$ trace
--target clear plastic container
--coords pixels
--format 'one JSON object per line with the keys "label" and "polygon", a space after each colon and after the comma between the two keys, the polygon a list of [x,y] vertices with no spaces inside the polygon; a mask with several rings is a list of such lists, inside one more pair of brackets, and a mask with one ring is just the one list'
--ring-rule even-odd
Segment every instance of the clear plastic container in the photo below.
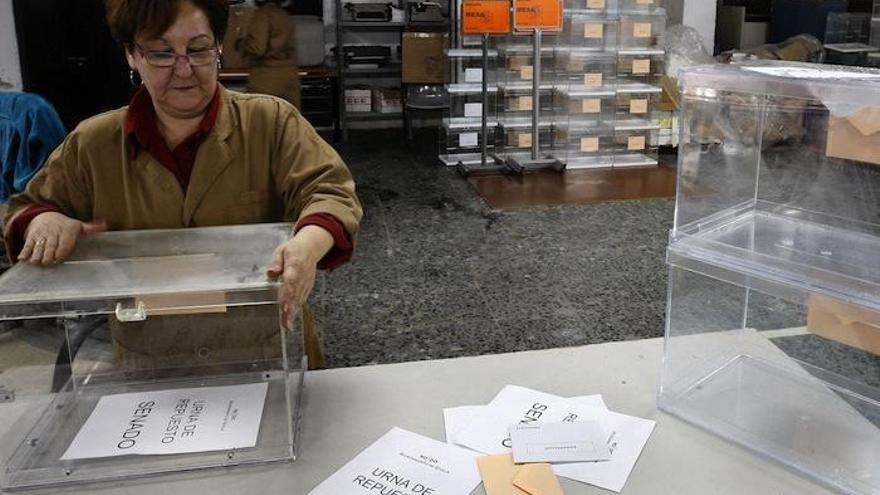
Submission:
{"label": "clear plastic container", "polygon": [[576,11],[586,11],[592,14],[607,14],[611,15],[617,13],[619,0],[565,0],[564,9],[565,12]]}
{"label": "clear plastic container", "polygon": [[618,37],[620,48],[647,47],[662,46],[661,39],[665,31],[666,25],[666,20],[665,11],[661,9],[650,12],[621,12]]}
{"label": "clear plastic container", "polygon": [[880,494],[880,204],[876,196],[880,179],[880,142],[877,116],[880,109],[880,71],[819,65],[773,62],[752,62],[740,65],[691,67],[680,74],[682,139],[680,143],[675,221],[667,253],[670,272],[664,367],[658,404],[662,409],[778,461],[842,493]]}
{"label": "clear plastic container", "polygon": [[556,107],[560,109],[572,119],[583,122],[588,121],[596,121],[609,122],[613,120],[615,113],[615,92],[610,89],[592,89],[574,87],[567,89],[559,89],[555,92],[557,103]]}
{"label": "clear plastic container", "polygon": [[618,119],[643,119],[647,118],[662,94],[662,89],[658,87],[639,83],[622,83],[617,86],[616,91],[616,114]]}
{"label": "clear plastic container", "polygon": [[599,52],[592,50],[574,47],[557,47],[555,51],[557,70],[557,85],[561,87],[581,87],[593,89],[613,86],[617,76],[617,61],[613,53],[605,52]]}
{"label": "clear plastic container", "polygon": [[631,120],[617,120],[614,124],[614,167],[618,168],[629,167],[639,167],[654,166],[658,164],[658,137],[660,125],[649,120],[643,120],[633,119]]}
{"label": "clear plastic container", "polygon": [[497,81],[497,75],[496,64],[498,55],[498,51],[494,49],[488,50],[488,66],[483,68],[482,52],[482,48],[460,48],[456,49],[447,49],[446,53],[451,66],[450,74],[453,74],[452,81],[459,84],[482,84],[483,73],[485,72],[489,84],[495,84]]}
{"label": "clear plastic container", "polygon": [[659,9],[663,6],[663,0],[618,0],[619,4],[619,10],[622,12],[644,12],[655,11]]}
{"label": "clear plastic container", "polygon": [[[533,107],[535,100],[531,84],[516,83],[514,84],[503,84],[499,85],[499,89],[500,109],[506,118],[523,118],[531,116]],[[539,88],[540,98],[540,110],[544,115],[555,110],[554,93],[552,84],[544,84]]]}
{"label": "clear plastic container", "polygon": [[453,118],[471,118],[480,119],[484,110],[488,118],[494,119],[496,114],[496,107],[498,87],[494,85],[487,86],[488,102],[485,109],[483,106],[482,84],[467,83],[469,84],[450,84],[447,88],[450,100],[449,111],[448,117]]}
{"label": "clear plastic container", "polygon": [[621,49],[618,53],[618,61],[617,68],[619,80],[623,83],[628,82],[637,82],[652,85],[659,85],[662,77],[665,73],[664,52],[662,49]]}
{"label": "clear plastic container", "polygon": [[563,34],[557,37],[560,45],[584,48],[600,51],[616,49],[617,43],[618,20],[616,16],[610,16],[603,14],[591,14],[584,11],[567,12],[564,19],[564,27]]}
{"label": "clear plastic container", "polygon": [[[507,45],[499,48],[499,55],[503,64],[499,70],[499,81],[510,83],[533,81],[534,72],[533,49],[531,45]],[[553,47],[549,46],[551,37],[545,37],[546,44],[541,51],[541,83],[555,81],[555,68]],[[517,41],[523,42],[524,37],[516,37]]]}
{"label": "clear plastic container", "polygon": [[[70,260],[60,265],[46,268],[19,263],[0,277],[0,318],[9,330],[0,344],[0,386],[5,392],[0,403],[0,423],[7,434],[0,446],[3,456],[2,487],[7,490],[125,479],[157,474],[292,460],[296,453],[304,361],[302,327],[293,321],[283,325],[279,318],[278,284],[267,281],[265,273],[274,249],[289,236],[292,227],[286,223],[224,227],[107,233],[80,241]],[[154,448],[174,442],[184,451],[189,445],[186,432],[209,441],[196,452],[139,451],[142,455],[127,454],[141,448]],[[92,423],[102,434],[93,436],[86,421],[106,402],[120,401],[126,406]],[[240,442],[221,433],[237,430],[249,411],[257,413],[251,432]],[[205,399],[227,386],[242,386],[251,392],[236,392],[221,403]],[[81,431],[89,433],[86,450],[69,449]],[[189,403],[159,399],[148,400],[143,397],[177,395],[191,399]],[[181,406],[186,412],[186,423],[173,419]],[[199,399],[207,400],[197,411]],[[253,406],[263,400],[262,410]]]}
{"label": "clear plastic container", "polygon": [[[471,165],[481,163],[482,137],[481,118],[453,118],[451,119],[444,119],[441,128],[440,143],[441,147],[440,160],[445,166],[455,166],[459,164]],[[495,147],[496,133],[496,123],[494,119],[487,122],[487,132],[486,137],[487,153],[492,153]]]}
{"label": "clear plastic container", "polygon": [[555,139],[560,149],[564,149],[564,153],[567,169],[604,168],[609,168],[613,165],[614,147],[614,135],[613,128],[606,123],[574,118],[564,125],[555,126]]}
{"label": "clear plastic container", "polygon": [[[529,157],[533,141],[531,118],[505,118],[500,121],[498,127],[500,136],[497,150],[505,156],[521,157],[525,158]],[[553,123],[549,120],[541,120],[538,125],[539,137],[539,150],[542,155],[550,155],[557,151],[557,145],[553,131]]]}

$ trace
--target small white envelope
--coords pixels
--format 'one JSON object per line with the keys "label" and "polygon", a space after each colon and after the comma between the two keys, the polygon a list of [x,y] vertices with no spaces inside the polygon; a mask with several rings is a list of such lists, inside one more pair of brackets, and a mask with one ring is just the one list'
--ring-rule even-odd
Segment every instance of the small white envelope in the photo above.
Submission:
{"label": "small white envelope", "polygon": [[510,433],[514,463],[536,462],[560,463],[567,462],[606,461],[611,459],[611,450],[607,443],[607,437],[598,421],[583,421],[581,422],[566,422],[523,424],[517,424],[510,427]]}

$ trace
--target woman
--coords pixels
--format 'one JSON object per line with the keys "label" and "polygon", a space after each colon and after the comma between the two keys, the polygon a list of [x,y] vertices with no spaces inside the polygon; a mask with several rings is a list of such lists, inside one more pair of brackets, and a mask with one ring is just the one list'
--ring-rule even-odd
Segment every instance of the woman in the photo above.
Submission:
{"label": "woman", "polygon": [[[71,253],[79,237],[104,230],[175,228],[277,221],[297,222],[292,237],[277,248],[268,268],[268,276],[282,280],[282,307],[290,312],[304,305],[313,286],[317,267],[331,269],[349,260],[362,212],[350,173],[338,155],[287,102],[269,96],[240,94],[226,90],[217,83],[219,43],[223,36],[228,16],[228,0],[107,0],[108,20],[114,35],[123,44],[134,82],[136,74],[143,81],[128,106],[87,119],[72,131],[22,193],[10,199],[5,235],[8,252],[19,260],[40,264],[60,263]],[[314,367],[322,365],[315,330],[306,325],[306,346]]]}
{"label": "woman", "polygon": [[240,42],[240,47],[245,58],[250,62],[249,67],[248,92],[268,94],[285,99],[293,105],[300,109],[300,88],[298,70],[296,63],[296,51],[293,18],[280,6],[283,0],[256,0],[258,9],[249,23],[246,31],[246,35]]}

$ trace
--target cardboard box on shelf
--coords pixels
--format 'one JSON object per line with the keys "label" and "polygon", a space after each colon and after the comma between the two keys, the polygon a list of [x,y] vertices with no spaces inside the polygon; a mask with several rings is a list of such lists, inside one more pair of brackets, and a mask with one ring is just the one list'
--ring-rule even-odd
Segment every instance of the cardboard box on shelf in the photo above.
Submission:
{"label": "cardboard box on shelf", "polygon": [[372,91],[368,88],[350,88],[345,90],[345,106],[346,112],[352,113],[365,112],[372,112]]}
{"label": "cardboard box on shelf", "polygon": [[828,297],[812,294],[808,301],[808,311],[807,328],[812,333],[880,356],[880,313],[858,306],[842,302]]}
{"label": "cardboard box on shelf", "polygon": [[448,47],[448,36],[444,33],[432,33],[409,32],[403,33],[402,46],[402,69],[401,80],[405,83],[436,83],[440,84],[448,82],[448,60],[444,50]]}
{"label": "cardboard box on shelf", "polygon": [[221,60],[224,69],[242,69],[248,67],[248,63],[241,51],[236,48],[236,41],[244,38],[251,20],[256,10],[254,7],[237,6],[230,7],[227,30],[222,43],[222,53]]}
{"label": "cardboard box on shelf", "polygon": [[383,88],[373,89],[373,111],[380,113],[398,113],[402,112],[402,100],[400,90]]}
{"label": "cardboard box on shelf", "polygon": [[840,158],[880,165],[880,107],[866,107],[848,117],[836,117],[832,115],[829,120],[826,148],[826,155],[835,158]]}

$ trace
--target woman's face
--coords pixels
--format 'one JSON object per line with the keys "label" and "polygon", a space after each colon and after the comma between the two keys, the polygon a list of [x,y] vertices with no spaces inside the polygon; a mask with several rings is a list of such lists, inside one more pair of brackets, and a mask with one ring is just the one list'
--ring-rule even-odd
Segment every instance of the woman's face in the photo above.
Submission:
{"label": "woman's face", "polygon": [[[174,118],[194,118],[204,113],[216,90],[218,69],[216,43],[206,14],[189,2],[182,2],[176,21],[160,37],[150,39],[138,36],[133,47],[126,52],[129,65],[138,72],[158,111]],[[182,55],[188,54],[199,63],[210,62],[203,65],[192,66],[186,57],[179,56],[173,59],[173,65],[165,67],[155,65],[169,62],[171,54]]]}

